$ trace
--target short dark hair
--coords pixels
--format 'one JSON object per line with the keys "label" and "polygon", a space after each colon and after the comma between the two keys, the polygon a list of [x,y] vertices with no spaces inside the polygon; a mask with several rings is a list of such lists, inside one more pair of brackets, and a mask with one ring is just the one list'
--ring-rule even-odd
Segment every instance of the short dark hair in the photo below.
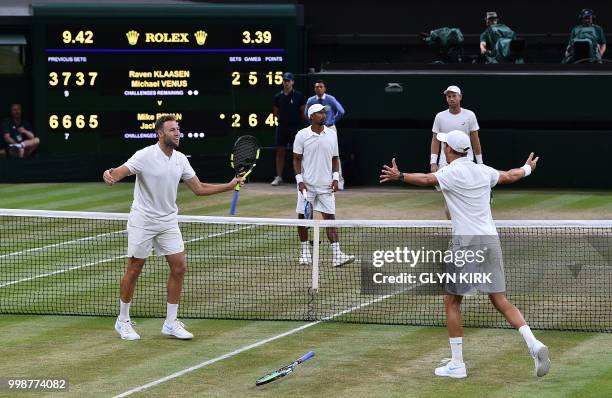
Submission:
{"label": "short dark hair", "polygon": [[175,121],[177,120],[175,116],[170,114],[166,114],[168,115],[163,115],[159,117],[155,123],[155,131],[162,131],[164,123],[168,121]]}
{"label": "short dark hair", "polygon": [[314,83],[317,84],[323,84],[324,86],[326,85],[324,81],[322,80],[318,80]]}

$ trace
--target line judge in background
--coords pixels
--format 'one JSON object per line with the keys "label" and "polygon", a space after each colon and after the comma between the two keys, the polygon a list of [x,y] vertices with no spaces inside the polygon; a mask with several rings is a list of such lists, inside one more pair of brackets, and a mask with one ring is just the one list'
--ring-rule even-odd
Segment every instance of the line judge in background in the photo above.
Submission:
{"label": "line judge in background", "polygon": [[[519,309],[507,299],[501,246],[496,228],[492,217],[489,198],[491,188],[497,184],[510,184],[529,176],[536,167],[538,159],[532,152],[523,166],[507,171],[499,171],[483,164],[475,164],[467,157],[470,147],[470,140],[464,132],[459,130],[437,134],[437,140],[447,144],[443,147],[449,165],[429,174],[400,172],[394,158],[391,166],[384,165],[379,182],[400,181],[419,186],[440,186],[450,211],[452,226],[452,242],[451,249],[453,253],[473,251],[476,242],[485,242],[486,260],[482,262],[473,261],[455,266],[492,274],[492,283],[464,284],[446,284],[444,300],[452,359],[435,370],[435,375],[453,378],[466,378],[467,373],[462,353],[462,343],[463,331],[460,306],[464,295],[472,293],[476,290],[487,294],[492,304],[521,335],[524,339],[535,364],[535,372],[538,377],[546,375],[550,368],[548,347],[535,338]],[[447,271],[456,269],[454,264],[448,263]],[[481,249],[483,244],[477,244]]]}
{"label": "line judge in background", "polygon": [[[314,104],[308,108],[308,116],[311,121],[311,126],[304,128],[297,133],[293,147],[293,165],[298,189],[296,210],[299,219],[304,219],[305,200],[311,203],[314,211],[320,212],[324,220],[335,220],[335,199],[334,192],[338,191],[339,173],[339,156],[337,138],[335,131],[325,125],[327,108],[320,104]],[[332,266],[339,267],[354,261],[354,256],[346,255],[341,251],[336,227],[326,227],[326,233],[332,249]],[[300,226],[297,231],[301,242],[301,253],[299,261],[301,265],[313,264],[308,239],[308,232],[306,227]]]}
{"label": "line judge in background", "polygon": [[154,247],[157,256],[165,256],[170,268],[167,284],[167,316],[161,331],[165,335],[173,336],[179,339],[190,339],[194,336],[184,328],[184,324],[177,319],[179,302],[186,270],[186,259],[183,239],[178,225],[176,200],[178,185],[181,179],[198,196],[210,195],[231,190],[242,181],[236,177],[226,184],[209,184],[200,182],[186,156],[177,150],[180,139],[180,127],[174,115],[166,115],[158,118],[154,126],[158,137],[158,143],[139,150],[122,166],[104,171],[103,179],[108,185],[112,185],[129,175],[136,175],[133,200],[127,225],[128,239],[128,265],[120,286],[120,312],[115,324],[115,329],[124,340],[137,340],[141,337],[134,329],[130,318],[129,311],[138,278],[149,255]]}
{"label": "line judge in background", "polygon": [[287,71],[283,76],[282,90],[275,95],[273,99],[273,115],[277,118],[278,122],[275,139],[276,149],[276,175],[271,184],[273,186],[280,186],[283,182],[282,178],[284,170],[286,154],[286,148],[292,144],[298,131],[305,126],[305,96],[299,91],[294,89],[294,75]]}
{"label": "line judge in background", "polygon": [[[306,103],[306,109],[315,104],[321,104],[327,108],[325,125],[334,131],[338,135],[336,124],[345,114],[345,110],[338,100],[333,96],[326,93],[326,83],[322,80],[318,80],[315,82],[314,89],[315,95],[309,98]],[[344,190],[344,179],[342,173],[341,159],[340,161],[339,170],[339,177],[338,190]]]}
{"label": "line judge in background", "polygon": [[[479,127],[475,113],[470,110],[461,107],[462,93],[458,86],[452,85],[443,91],[448,105],[448,109],[437,113],[435,117],[432,129],[432,133],[430,163],[430,169],[432,173],[448,164],[445,154],[444,148],[445,144],[441,143],[436,137],[438,133],[447,133],[451,131],[462,131],[468,136],[471,144],[466,158],[471,161],[475,160],[478,165],[483,163],[482,151],[479,136]],[[445,203],[445,213],[448,219],[450,219],[450,214]]]}

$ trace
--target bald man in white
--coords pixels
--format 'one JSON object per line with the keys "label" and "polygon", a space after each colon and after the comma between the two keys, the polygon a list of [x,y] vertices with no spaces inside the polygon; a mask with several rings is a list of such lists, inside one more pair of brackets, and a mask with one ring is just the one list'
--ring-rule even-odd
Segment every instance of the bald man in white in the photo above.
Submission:
{"label": "bald man in white", "polygon": [[[453,250],[469,247],[470,243],[462,243],[462,237],[485,237],[494,243],[486,245],[494,255],[490,256],[486,266],[499,278],[488,285],[479,285],[477,290],[488,294],[490,300],[494,306],[514,328],[518,329],[525,341],[534,360],[537,377],[546,376],[550,367],[548,347],[535,338],[519,310],[506,297],[501,247],[490,209],[489,196],[491,188],[497,184],[509,184],[528,176],[536,167],[538,158],[533,158],[534,153],[530,154],[524,166],[506,171],[499,171],[483,164],[475,164],[467,158],[470,145],[470,138],[462,131],[452,131],[447,134],[438,133],[436,139],[444,143],[445,156],[450,164],[434,173],[400,173],[394,158],[391,166],[383,166],[380,182],[400,181],[419,186],[440,186],[451,214],[453,241]],[[449,362],[435,369],[435,374],[442,377],[461,378],[468,377],[462,354],[462,341],[463,333],[460,306],[464,293],[454,290],[455,286],[447,285],[444,299],[452,358]]]}
{"label": "bald man in white", "polygon": [[165,256],[170,268],[167,286],[167,316],[162,328],[162,333],[180,339],[190,339],[194,336],[184,328],[184,324],[177,319],[179,301],[186,269],[186,260],[182,236],[178,226],[176,199],[178,186],[181,179],[198,196],[210,195],[231,190],[242,181],[236,178],[226,184],[208,184],[200,182],[186,156],[177,150],[180,139],[180,130],[177,120],[171,114],[159,117],[155,124],[155,130],[158,136],[158,143],[138,151],[122,166],[106,170],[103,174],[103,179],[108,185],[112,185],[129,175],[136,175],[133,201],[128,221],[128,265],[120,286],[120,312],[115,324],[115,329],[123,340],[137,340],[141,337],[134,329],[130,318],[129,311],[138,278],[147,258],[151,253],[153,246],[158,256]]}

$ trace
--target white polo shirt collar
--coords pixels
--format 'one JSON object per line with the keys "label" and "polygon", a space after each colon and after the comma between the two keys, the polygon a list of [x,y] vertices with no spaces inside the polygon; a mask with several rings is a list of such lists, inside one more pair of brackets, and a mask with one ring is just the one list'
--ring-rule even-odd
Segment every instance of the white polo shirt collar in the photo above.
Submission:
{"label": "white polo shirt collar", "polygon": [[154,146],[156,147],[156,151],[164,157],[165,159],[170,160],[174,157],[176,152],[173,148],[172,153],[169,157],[164,153],[164,152],[161,147],[159,142]]}
{"label": "white polo shirt collar", "polygon": [[450,163],[451,165],[455,163],[456,162],[471,162],[471,161],[467,156],[463,156],[465,157],[458,158],[454,160]]}
{"label": "white polo shirt collar", "polygon": [[326,133],[326,128],[323,129],[321,133],[319,133],[315,132],[312,128],[312,126],[310,126],[309,129],[310,135],[319,136],[325,133]]}

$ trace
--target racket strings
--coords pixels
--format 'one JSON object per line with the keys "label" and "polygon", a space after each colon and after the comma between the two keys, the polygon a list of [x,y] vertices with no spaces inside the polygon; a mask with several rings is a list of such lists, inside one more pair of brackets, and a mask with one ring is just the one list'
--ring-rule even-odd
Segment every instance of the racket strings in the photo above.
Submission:
{"label": "racket strings", "polygon": [[256,138],[251,136],[244,136],[239,138],[234,147],[233,152],[233,165],[237,175],[241,175],[244,174],[256,163],[258,150],[258,144]]}

